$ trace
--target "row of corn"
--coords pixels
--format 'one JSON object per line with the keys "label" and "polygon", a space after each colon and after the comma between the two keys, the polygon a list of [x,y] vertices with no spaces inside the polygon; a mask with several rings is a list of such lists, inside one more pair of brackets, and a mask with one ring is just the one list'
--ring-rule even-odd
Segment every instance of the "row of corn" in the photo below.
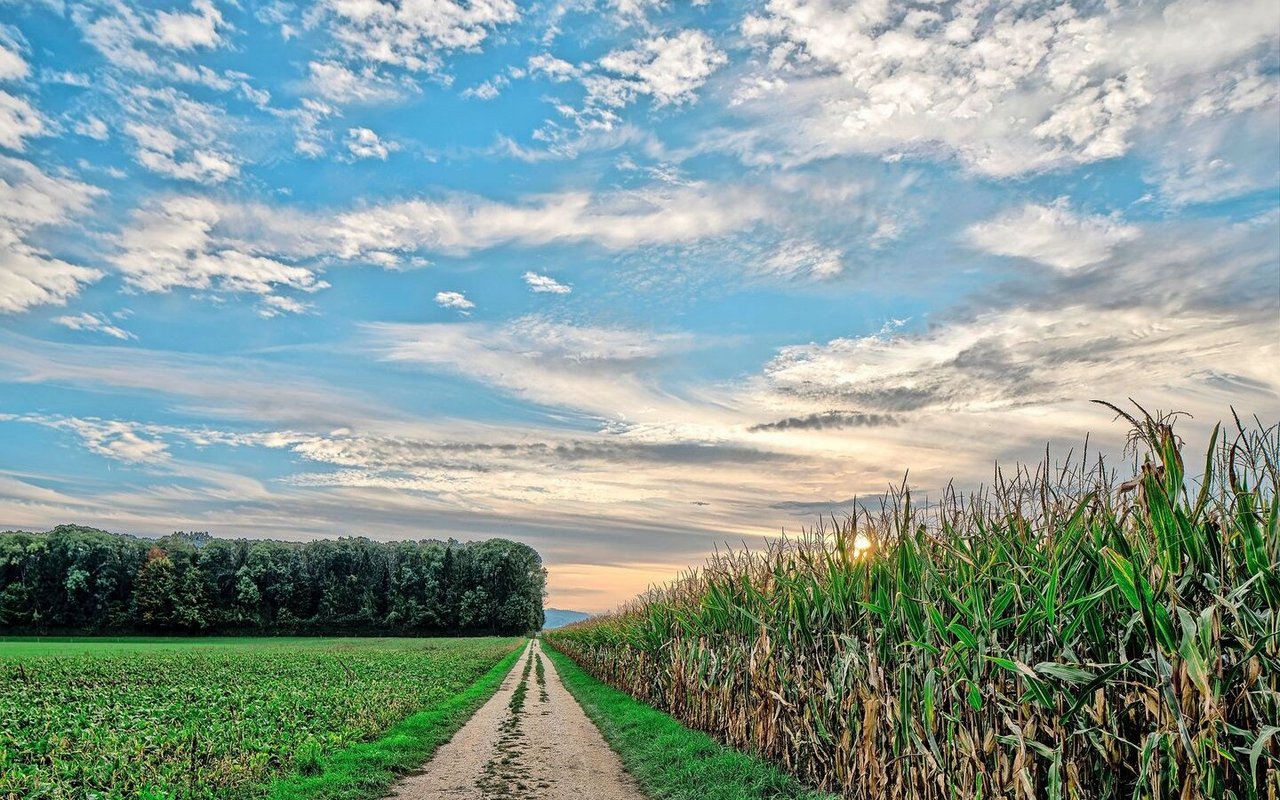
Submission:
{"label": "row of corn", "polygon": [[548,634],[550,642],[601,679],[728,743],[776,762],[807,784],[853,798],[1280,798],[1280,429],[1259,423],[1215,429],[1206,457],[1187,468],[1170,418],[1129,414],[1133,479],[1121,481],[1100,459],[998,473],[991,488],[965,498],[951,491],[940,502],[916,504],[905,487],[847,520],[750,552],[719,552],[704,566],[608,615]]}

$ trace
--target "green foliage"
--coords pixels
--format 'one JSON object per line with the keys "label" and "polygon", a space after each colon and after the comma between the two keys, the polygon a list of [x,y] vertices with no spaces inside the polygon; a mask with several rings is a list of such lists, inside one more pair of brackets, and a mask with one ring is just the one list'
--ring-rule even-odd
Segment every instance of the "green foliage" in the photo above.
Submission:
{"label": "green foliage", "polygon": [[[65,655],[39,656],[39,645],[0,645],[0,799],[60,800],[93,796],[105,800],[138,797],[188,799],[279,797],[371,796],[323,793],[323,788],[381,781],[389,786],[391,765],[402,771],[418,764],[478,706],[474,684],[505,656],[509,666],[520,639],[403,640],[223,641],[214,646],[169,641],[151,646],[69,644]],[[403,742],[405,726],[424,737],[419,741]],[[273,780],[292,774],[301,776],[272,787]]]}
{"label": "green foliage", "polygon": [[418,768],[468,720],[498,689],[520,654],[520,649],[516,648],[469,688],[406,719],[389,730],[376,741],[361,743],[321,758],[309,767],[312,773],[303,772],[275,783],[267,794],[268,800],[364,800],[384,796],[397,777]]}
{"label": "green foliage", "polygon": [[381,543],[359,537],[302,543],[217,539],[204,534],[177,534],[154,541],[72,526],[60,526],[45,534],[0,533],[0,633],[65,631],[96,632],[331,634],[526,633],[542,626],[545,575],[539,554],[524,544],[499,539],[464,544],[433,541]]}
{"label": "green foliage", "polygon": [[772,544],[764,553],[722,552],[701,569],[615,613],[543,635],[598,677],[724,741],[783,765],[807,783],[856,797],[978,798],[1280,797],[1280,570],[1280,430],[1238,427],[1234,436],[1214,434],[1199,481],[1188,480],[1170,419],[1125,415],[1134,428],[1135,479],[1118,484],[1101,461],[1000,473],[992,490],[919,508],[905,489],[886,498],[879,513],[866,511],[840,525]]}

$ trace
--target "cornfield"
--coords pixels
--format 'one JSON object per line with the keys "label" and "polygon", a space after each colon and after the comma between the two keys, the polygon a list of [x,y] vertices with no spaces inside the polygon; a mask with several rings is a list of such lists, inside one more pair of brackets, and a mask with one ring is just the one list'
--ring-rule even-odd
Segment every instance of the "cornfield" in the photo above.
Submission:
{"label": "cornfield", "polygon": [[550,642],[599,678],[736,747],[776,762],[810,785],[851,798],[1279,798],[1280,788],[1280,428],[1236,422],[1229,434],[1219,427],[1190,479],[1172,417],[1112,409],[1133,425],[1129,451],[1135,477],[1125,481],[1087,454],[1051,468],[1049,461],[996,476],[990,488],[965,497],[950,489],[940,502],[916,504],[905,486],[852,517],[768,545],[763,551],[719,551],[702,567],[608,615],[547,634]]}

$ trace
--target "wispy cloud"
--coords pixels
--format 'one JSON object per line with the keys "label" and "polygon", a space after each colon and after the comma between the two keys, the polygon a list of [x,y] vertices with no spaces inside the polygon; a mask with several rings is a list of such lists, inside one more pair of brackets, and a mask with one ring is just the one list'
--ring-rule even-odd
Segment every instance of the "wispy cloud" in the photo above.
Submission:
{"label": "wispy cloud", "polygon": [[1065,197],[1048,206],[1031,204],[971,227],[966,234],[976,247],[995,254],[1032,260],[1060,270],[1075,270],[1097,264],[1107,259],[1118,245],[1137,239],[1139,228],[1102,215],[1078,215],[1069,208]]}
{"label": "wispy cloud", "polygon": [[59,316],[53,319],[54,323],[73,330],[82,331],[98,332],[119,340],[129,340],[136,339],[135,335],[114,324],[110,319],[103,315],[85,312],[80,314]]}

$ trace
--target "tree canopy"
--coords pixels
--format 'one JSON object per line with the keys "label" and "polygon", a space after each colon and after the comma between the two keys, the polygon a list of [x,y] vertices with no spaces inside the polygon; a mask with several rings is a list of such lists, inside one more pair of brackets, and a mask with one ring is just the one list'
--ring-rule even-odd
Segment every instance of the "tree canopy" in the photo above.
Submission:
{"label": "tree canopy", "polygon": [[177,533],[156,540],[64,524],[44,533],[0,532],[0,630],[13,633],[58,631],[99,632],[422,635],[433,634],[525,633],[542,627],[546,575],[539,554],[528,545],[503,539],[464,543],[437,540],[380,542],[361,537],[296,542],[216,538],[204,533]]}

